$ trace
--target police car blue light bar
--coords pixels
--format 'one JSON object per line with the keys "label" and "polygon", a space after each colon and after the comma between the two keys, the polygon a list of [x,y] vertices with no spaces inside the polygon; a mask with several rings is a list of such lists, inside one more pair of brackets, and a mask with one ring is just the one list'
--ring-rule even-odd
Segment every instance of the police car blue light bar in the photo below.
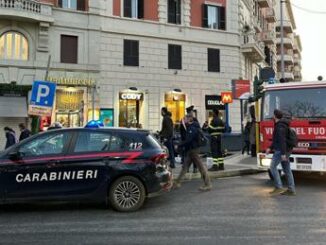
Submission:
{"label": "police car blue light bar", "polygon": [[89,121],[86,125],[85,128],[99,128],[104,127],[104,125],[102,121],[100,120],[93,120]]}

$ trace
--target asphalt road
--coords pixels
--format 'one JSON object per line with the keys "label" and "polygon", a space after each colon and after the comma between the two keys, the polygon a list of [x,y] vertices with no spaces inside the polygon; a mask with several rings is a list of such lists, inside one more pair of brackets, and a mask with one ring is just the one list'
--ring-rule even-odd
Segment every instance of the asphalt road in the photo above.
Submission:
{"label": "asphalt road", "polygon": [[18,205],[1,207],[0,215],[0,244],[165,244],[238,244],[276,244],[280,245],[289,244],[326,244],[326,178],[316,180],[296,178],[298,195],[294,197],[276,196],[271,198],[268,193],[271,189],[271,185],[266,181],[267,177],[264,173],[257,175],[215,180],[213,184],[214,189],[210,192],[202,193],[196,190],[201,181],[193,181],[184,183],[182,187],[166,195],[150,199],[142,210],[134,213],[124,214],[105,209],[99,205],[79,205],[75,204],[65,205]]}

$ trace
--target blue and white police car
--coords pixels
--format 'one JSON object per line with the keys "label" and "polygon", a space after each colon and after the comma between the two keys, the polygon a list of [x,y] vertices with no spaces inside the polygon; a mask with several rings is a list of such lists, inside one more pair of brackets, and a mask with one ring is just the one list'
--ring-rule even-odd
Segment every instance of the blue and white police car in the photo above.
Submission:
{"label": "blue and white police car", "polygon": [[109,202],[114,209],[123,212],[134,211],[140,208],[148,196],[158,192],[169,191],[172,185],[172,175],[166,164],[166,151],[149,132],[144,130],[116,128],[76,128],[52,130],[35,135],[9,148],[0,154],[0,203],[12,203],[32,201],[84,201]]}

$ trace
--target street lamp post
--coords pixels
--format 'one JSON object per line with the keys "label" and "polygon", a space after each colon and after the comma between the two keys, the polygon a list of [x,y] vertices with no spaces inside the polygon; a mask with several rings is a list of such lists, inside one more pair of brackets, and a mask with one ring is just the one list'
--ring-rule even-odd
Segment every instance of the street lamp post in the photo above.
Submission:
{"label": "street lamp post", "polygon": [[285,0],[280,0],[280,18],[281,18],[280,22],[281,26],[280,30],[281,34],[281,78],[284,79],[285,66],[284,63],[284,27],[283,18],[284,20],[283,11],[283,3],[285,3]]}

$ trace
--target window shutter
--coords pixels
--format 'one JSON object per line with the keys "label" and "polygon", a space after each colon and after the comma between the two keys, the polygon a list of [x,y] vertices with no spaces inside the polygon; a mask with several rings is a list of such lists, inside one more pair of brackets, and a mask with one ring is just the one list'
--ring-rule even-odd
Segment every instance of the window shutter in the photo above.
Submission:
{"label": "window shutter", "polygon": [[175,23],[177,24],[181,24],[181,2],[180,0],[176,0],[175,3],[175,11],[176,15],[175,16],[176,20]]}
{"label": "window shutter", "polygon": [[85,11],[85,0],[77,0],[77,10]]}
{"label": "window shutter", "polygon": [[124,17],[128,17],[131,18],[132,16],[132,0],[124,0]]}
{"label": "window shutter", "polygon": [[207,28],[208,26],[208,5],[204,4],[202,6],[202,27]]}
{"label": "window shutter", "polygon": [[124,65],[127,66],[139,66],[139,43],[138,41],[130,40],[124,40]]}
{"label": "window shutter", "polygon": [[182,69],[182,47],[179,45],[177,45],[176,48],[176,69]]}
{"label": "window shutter", "polygon": [[62,0],[58,0],[58,6],[61,7],[62,7]]}
{"label": "window shutter", "polygon": [[182,69],[182,46],[178,45],[168,45],[168,68],[171,69]]}
{"label": "window shutter", "polygon": [[137,66],[139,66],[139,42],[137,41],[132,41],[132,65]]}
{"label": "window shutter", "polygon": [[176,5],[175,0],[168,0],[168,23],[176,23]]}
{"label": "window shutter", "polygon": [[226,30],[226,11],[225,7],[221,7],[217,8],[219,9],[219,25],[218,29],[222,30]]}
{"label": "window shutter", "polygon": [[220,72],[220,50],[218,49],[210,49],[209,47],[208,52],[208,71],[211,72]]}
{"label": "window shutter", "polygon": [[138,19],[143,19],[144,17],[144,0],[138,0]]}
{"label": "window shutter", "polygon": [[78,37],[76,36],[61,35],[61,62],[64,63],[72,63],[77,64],[78,58]]}

